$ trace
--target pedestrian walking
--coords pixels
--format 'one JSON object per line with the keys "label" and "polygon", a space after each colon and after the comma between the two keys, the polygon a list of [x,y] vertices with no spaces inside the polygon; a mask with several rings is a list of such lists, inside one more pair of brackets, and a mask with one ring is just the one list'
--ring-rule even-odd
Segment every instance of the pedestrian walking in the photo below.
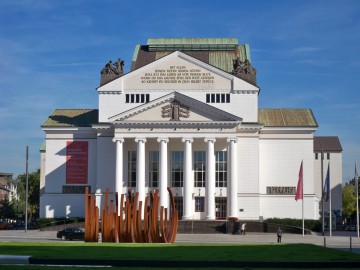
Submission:
{"label": "pedestrian walking", "polygon": [[282,231],[280,227],[279,227],[277,231],[277,242],[280,243],[281,243],[282,233]]}
{"label": "pedestrian walking", "polygon": [[245,235],[246,233],[246,223],[243,223],[241,227],[241,232],[240,233],[241,235]]}

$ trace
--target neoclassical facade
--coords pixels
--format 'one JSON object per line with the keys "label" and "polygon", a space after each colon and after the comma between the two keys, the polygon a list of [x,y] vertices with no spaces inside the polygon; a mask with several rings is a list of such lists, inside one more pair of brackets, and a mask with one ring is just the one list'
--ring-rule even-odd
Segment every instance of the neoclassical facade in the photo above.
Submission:
{"label": "neoclassical facade", "polygon": [[237,39],[149,39],[147,45],[136,45],[130,72],[125,74],[123,70],[124,61],[109,62],[101,71],[100,85],[97,89],[99,100],[99,109],[55,109],[42,125],[46,138],[46,144],[42,148],[40,216],[45,217],[84,216],[84,191],[87,186],[96,196],[97,205],[102,208],[105,190],[109,188],[112,195],[125,193],[130,189],[134,192],[139,192],[139,199],[143,201],[149,192],[159,188],[161,206],[168,206],[167,186],[173,187],[176,205],[182,219],[211,220],[233,217],[255,220],[272,217],[301,218],[301,203],[294,201],[300,165],[303,160],[304,167],[304,218],[319,219],[320,199],[315,172],[314,133],[318,126],[311,109],[258,109],[260,89],[256,82],[256,70],[251,63],[249,45],[239,45]]}

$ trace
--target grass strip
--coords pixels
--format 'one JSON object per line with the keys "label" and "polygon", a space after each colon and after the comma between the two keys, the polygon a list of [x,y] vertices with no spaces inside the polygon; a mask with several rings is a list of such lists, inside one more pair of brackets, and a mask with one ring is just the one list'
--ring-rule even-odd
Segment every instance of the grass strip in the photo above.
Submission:
{"label": "grass strip", "polygon": [[270,261],[281,262],[285,261],[289,262],[304,261],[316,262],[347,261],[360,261],[360,255],[335,249],[318,246],[310,244],[283,244],[279,245],[273,244],[170,244],[128,244],[106,243],[46,243],[14,242],[2,242],[0,245],[0,254],[5,255],[28,255],[35,258],[72,259],[86,259],[143,260],[167,260],[234,261]]}

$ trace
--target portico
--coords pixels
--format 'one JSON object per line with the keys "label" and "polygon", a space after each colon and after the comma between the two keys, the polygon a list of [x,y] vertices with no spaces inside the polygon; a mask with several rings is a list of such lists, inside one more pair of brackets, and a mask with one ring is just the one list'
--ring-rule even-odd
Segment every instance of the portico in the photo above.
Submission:
{"label": "portico", "polygon": [[[144,201],[146,193],[156,188],[160,190],[161,206],[168,207],[167,188],[169,186],[176,190],[176,195],[183,198],[183,220],[194,218],[195,205],[195,196],[205,196],[205,219],[212,220],[216,219],[215,196],[228,196],[228,216],[236,216],[237,208],[237,197],[236,186],[237,166],[232,164],[236,164],[237,137],[220,136],[216,138],[201,137],[197,135],[196,139],[188,137],[173,137],[168,138],[152,136],[147,137],[143,136],[134,138],[128,133],[127,136],[122,138],[116,137],[114,139],[116,150],[116,191],[120,193],[125,193],[128,188],[132,188],[139,193],[139,200]],[[193,146],[194,142],[202,147],[196,147],[196,152],[204,152],[206,159],[204,166],[205,181],[203,185],[197,185],[194,181],[194,155]],[[129,178],[131,176],[128,166],[124,171],[124,164],[129,164],[128,156],[125,150],[133,149],[136,144],[136,187],[129,187]],[[226,158],[223,171],[227,177],[220,184],[216,171],[215,149],[218,149],[225,153]],[[150,172],[149,155],[153,150],[158,151],[158,171],[153,172],[158,178],[158,182],[155,186],[150,184],[149,179]],[[171,167],[175,165],[171,155],[172,150],[176,150],[183,153],[182,168],[175,168],[180,170],[179,176],[183,176],[183,180],[178,182],[174,177],[178,176]],[[133,145],[127,147],[126,143]],[[218,141],[219,147],[215,146]],[[179,149],[179,144],[183,145]],[[235,191],[230,189],[235,187]]]}

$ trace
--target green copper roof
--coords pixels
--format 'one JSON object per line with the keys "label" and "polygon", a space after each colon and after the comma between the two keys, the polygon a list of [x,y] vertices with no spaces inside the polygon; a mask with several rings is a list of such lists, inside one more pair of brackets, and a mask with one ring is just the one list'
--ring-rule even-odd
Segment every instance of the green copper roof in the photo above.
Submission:
{"label": "green copper roof", "polygon": [[250,49],[248,44],[240,45],[237,38],[150,38],[146,45],[136,45],[132,59],[131,70],[135,70],[171,53],[175,51],[181,51],[204,62],[230,73],[233,69],[233,60],[239,57],[243,61],[247,58],[251,63],[250,54]]}
{"label": "green copper roof", "polygon": [[238,43],[238,39],[236,38],[151,38],[147,40],[147,45],[171,45],[175,44],[190,45],[206,45],[204,44],[213,45],[220,45],[218,44],[227,45],[237,45]]}
{"label": "green copper roof", "polygon": [[41,126],[42,127],[91,127],[92,124],[98,123],[98,109],[56,109],[45,121]]}
{"label": "green copper roof", "polygon": [[317,122],[313,114],[311,109],[259,109],[259,123],[263,124],[266,127],[318,127]]}

